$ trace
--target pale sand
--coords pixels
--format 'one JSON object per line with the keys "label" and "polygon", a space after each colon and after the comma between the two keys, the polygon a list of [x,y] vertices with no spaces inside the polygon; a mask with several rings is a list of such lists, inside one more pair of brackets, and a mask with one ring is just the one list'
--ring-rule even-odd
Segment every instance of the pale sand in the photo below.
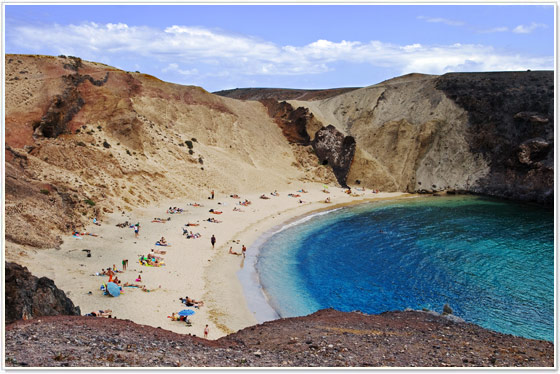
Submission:
{"label": "pale sand", "polygon": [[[249,252],[257,250],[252,245],[258,237],[268,230],[289,220],[321,209],[332,209],[340,205],[407,196],[402,193],[388,193],[356,192],[359,196],[349,196],[339,187],[329,187],[330,194],[323,193],[321,183],[302,183],[279,191],[280,197],[271,196],[269,191],[248,195],[237,192],[241,198],[250,200],[252,204],[246,207],[237,205],[238,199],[234,199],[223,193],[217,193],[214,200],[198,200],[205,207],[192,207],[187,204],[195,201],[187,199],[173,201],[123,214],[118,212],[105,217],[101,226],[91,225],[86,229],[100,237],[84,236],[81,240],[66,236],[60,249],[38,250],[23,250],[27,254],[19,257],[17,262],[28,267],[35,276],[48,276],[80,307],[83,314],[100,309],[111,309],[115,317],[177,332],[202,336],[206,323],[210,327],[209,339],[215,339],[257,323],[256,318],[247,306],[242,287],[235,273],[244,265],[243,257],[227,254],[231,245],[234,251],[241,252],[241,245],[245,244]],[[141,270],[142,283],[154,292],[144,292],[139,289],[125,287],[123,294],[116,298],[104,296],[100,290],[101,283],[107,282],[108,277],[91,275],[115,264],[120,271],[124,258],[129,260],[128,270],[117,274],[121,282],[134,282]],[[187,296],[205,302],[190,318],[193,327],[187,327],[181,322],[173,322],[166,317],[185,308],[178,298]],[[143,267],[137,262],[140,255],[149,253],[150,249],[166,250],[167,254],[162,256],[167,265],[160,267]],[[203,234],[200,239],[186,239],[182,234],[182,227],[188,222],[201,224],[187,229]],[[127,220],[133,223],[140,222],[140,233],[137,239],[132,228],[119,228],[115,225]],[[165,212],[170,205],[185,209],[183,213],[170,215]],[[295,193],[302,187],[310,193],[300,193],[303,204],[298,202],[299,198],[288,197],[288,193]],[[167,248],[154,245],[163,235],[171,245]],[[166,223],[151,223],[155,217],[172,219]],[[213,233],[217,239],[215,250],[211,248],[210,238]],[[212,217],[224,222],[210,223],[203,220]],[[211,208],[224,212],[220,216],[209,213]],[[91,249],[92,257],[88,258],[82,249]],[[331,197],[332,204],[324,204],[325,197]],[[258,198],[261,193],[271,198],[266,200]],[[234,207],[241,208],[244,212],[233,211]]]}

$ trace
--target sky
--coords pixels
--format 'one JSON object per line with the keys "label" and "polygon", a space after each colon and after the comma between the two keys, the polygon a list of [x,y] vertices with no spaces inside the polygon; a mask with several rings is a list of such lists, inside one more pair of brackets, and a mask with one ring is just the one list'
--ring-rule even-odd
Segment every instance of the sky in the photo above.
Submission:
{"label": "sky", "polygon": [[168,5],[110,4],[88,5],[27,5],[4,3],[4,39],[5,53],[68,55],[106,64],[128,71],[140,71],[174,83],[200,86],[209,91],[244,87],[323,88],[368,86],[398,76],[410,73],[441,74],[452,72],[531,70],[551,70],[555,68],[554,53],[555,42],[554,3],[482,5],[478,4],[420,5],[379,4],[341,5],[196,5],[180,4]]}

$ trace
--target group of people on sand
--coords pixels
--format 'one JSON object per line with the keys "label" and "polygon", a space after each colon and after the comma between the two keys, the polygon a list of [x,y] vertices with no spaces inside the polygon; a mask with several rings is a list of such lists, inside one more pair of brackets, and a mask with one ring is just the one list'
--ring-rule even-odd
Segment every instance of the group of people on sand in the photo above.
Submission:
{"label": "group of people on sand", "polygon": [[185,235],[186,239],[197,239],[203,236],[201,234],[197,232],[198,233],[193,233],[191,229],[191,231],[189,231],[184,228],[183,229],[183,235]]}
{"label": "group of people on sand", "polygon": [[164,266],[165,264],[162,257],[156,256],[150,253],[147,255],[142,255],[139,259],[139,263],[143,266],[150,266],[157,267]]}
{"label": "group of people on sand", "polygon": [[182,208],[174,207],[169,207],[169,209],[167,211],[168,214],[172,214],[181,213],[184,211]]}
{"label": "group of people on sand", "polygon": [[243,246],[242,244],[241,253],[234,251],[232,246],[230,246],[229,251],[228,253],[234,255],[240,256],[242,255],[245,259],[246,255],[246,251],[247,249],[244,244]]}

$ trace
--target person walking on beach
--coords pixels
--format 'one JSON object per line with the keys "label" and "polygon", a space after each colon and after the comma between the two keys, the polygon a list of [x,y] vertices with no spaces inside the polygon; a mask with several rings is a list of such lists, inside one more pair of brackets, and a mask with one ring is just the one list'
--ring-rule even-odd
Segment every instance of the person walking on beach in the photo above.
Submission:
{"label": "person walking on beach", "polygon": [[216,241],[216,239],[214,235],[212,235],[211,240],[212,248],[214,249]]}
{"label": "person walking on beach", "polygon": [[247,250],[245,246],[246,245],[242,245],[242,254],[244,259],[246,256],[246,250]]}
{"label": "person walking on beach", "polygon": [[140,228],[139,222],[135,225],[134,229],[135,235],[135,237],[138,237],[139,235],[139,226]]}
{"label": "person walking on beach", "polygon": [[211,198],[213,201],[214,197],[214,190],[212,190],[211,193]]}
{"label": "person walking on beach", "polygon": [[208,324],[206,324],[204,331],[204,338],[208,339],[206,338],[208,338],[209,328]]}
{"label": "person walking on beach", "polygon": [[126,261],[124,258],[122,261],[122,267],[123,271],[126,270]]}

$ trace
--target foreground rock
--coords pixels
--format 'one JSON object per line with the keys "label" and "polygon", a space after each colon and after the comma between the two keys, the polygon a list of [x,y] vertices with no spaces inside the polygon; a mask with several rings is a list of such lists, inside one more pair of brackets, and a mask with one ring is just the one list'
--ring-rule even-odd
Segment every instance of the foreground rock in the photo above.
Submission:
{"label": "foreground rock", "polygon": [[323,310],[305,317],[283,319],[248,328],[213,342],[187,335],[180,335],[165,330],[139,325],[124,320],[66,316],[44,317],[39,320],[19,321],[6,327],[6,366],[47,367],[71,366],[76,367],[133,366],[143,367],[182,366],[209,367],[325,367],[345,366],[392,367],[442,367],[449,366],[492,367],[552,367],[554,363],[554,348],[551,342],[531,340],[492,332],[472,324],[452,322],[444,317],[424,312],[391,312],[370,316],[359,313],[345,313],[332,310]]}
{"label": "foreground rock", "polygon": [[67,297],[63,291],[57,288],[51,279],[44,277],[38,278],[32,275],[26,268],[14,263],[7,262],[5,268],[5,319],[6,323],[11,323],[17,320],[35,318],[43,316],[68,315],[80,315],[80,308],[74,306],[73,302]]}

